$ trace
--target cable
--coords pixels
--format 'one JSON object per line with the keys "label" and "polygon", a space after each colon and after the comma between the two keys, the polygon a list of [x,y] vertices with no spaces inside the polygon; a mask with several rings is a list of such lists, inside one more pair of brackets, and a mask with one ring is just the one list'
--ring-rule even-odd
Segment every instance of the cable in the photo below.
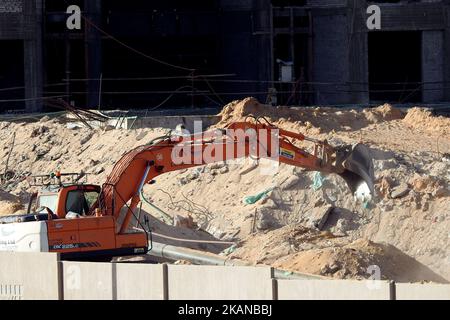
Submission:
{"label": "cable", "polygon": [[[163,217],[163,219],[169,221],[171,223],[173,223],[174,218],[172,217],[168,214],[159,208],[155,205],[150,202],[144,195],[143,190],[141,190],[140,195],[141,199],[146,203],[159,212]],[[166,221],[164,222],[168,223]]]}
{"label": "cable", "polygon": [[108,37],[124,47],[150,60],[160,64],[163,65],[177,69],[183,70],[186,71],[193,72],[196,70],[194,69],[188,68],[169,63],[165,61],[155,58],[136,49],[130,46],[116,38],[99,27],[83,15],[80,16],[91,26],[95,28],[95,29]]}
{"label": "cable", "polygon": [[13,102],[19,102],[34,101],[45,100],[57,98],[61,98],[68,97],[68,95],[62,95],[58,96],[44,97],[39,98],[35,98],[17,99],[12,99],[0,100],[0,103]]}
{"label": "cable", "polygon": [[[9,91],[13,91],[26,89],[28,87],[22,86],[20,87],[16,87],[2,88],[1,87],[0,92]],[[48,87],[63,86],[68,85],[65,83],[57,83],[53,84],[48,84],[42,86],[44,87]]]}
{"label": "cable", "polygon": [[[70,82],[103,81],[142,81],[163,80],[186,79],[190,79],[194,78],[195,82],[204,81],[204,78],[212,78],[236,76],[236,74],[224,74],[222,75],[216,75],[172,76],[148,77],[129,77],[107,78],[99,79],[101,78],[87,78],[65,79],[61,81]],[[426,85],[437,84],[449,84],[450,81],[440,81],[410,82],[360,82],[356,81],[336,82],[324,82],[302,81],[302,84],[311,85],[337,85],[339,86],[358,85],[417,85],[422,84]],[[291,81],[287,82],[271,80],[241,79],[209,79],[208,82],[241,83],[258,83],[281,84],[294,84],[298,81]]]}
{"label": "cable", "polygon": [[236,76],[236,74],[213,74],[211,75],[205,75],[183,76],[169,76],[147,77],[129,77],[123,78],[125,77],[113,78],[80,78],[66,79],[62,79],[62,81],[71,82],[99,81],[101,80],[104,81],[140,81],[161,80],[165,80],[184,79],[188,79],[195,78],[193,79],[204,78],[210,78],[227,77]]}
{"label": "cable", "polygon": [[148,111],[149,112],[153,111],[159,108],[169,101],[177,92],[187,88],[192,88],[189,86],[182,86],[176,90],[168,97],[158,105],[155,107],[151,109],[147,109],[146,113],[146,115]]}

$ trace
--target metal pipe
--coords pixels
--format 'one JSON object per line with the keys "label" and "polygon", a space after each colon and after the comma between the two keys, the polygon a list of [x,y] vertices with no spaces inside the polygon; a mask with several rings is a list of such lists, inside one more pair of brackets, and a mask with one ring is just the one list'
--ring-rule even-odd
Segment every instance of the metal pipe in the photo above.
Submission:
{"label": "metal pipe", "polygon": [[[230,259],[217,255],[187,248],[174,246],[155,242],[154,241],[152,250],[147,253],[148,255],[163,258],[174,261],[179,260],[183,260],[188,261],[196,265],[205,265],[228,266],[253,266],[255,265],[247,261],[235,259]],[[287,279],[310,280],[317,280],[330,279],[325,277],[314,275],[290,272],[278,269],[274,269],[274,277],[278,279]]]}

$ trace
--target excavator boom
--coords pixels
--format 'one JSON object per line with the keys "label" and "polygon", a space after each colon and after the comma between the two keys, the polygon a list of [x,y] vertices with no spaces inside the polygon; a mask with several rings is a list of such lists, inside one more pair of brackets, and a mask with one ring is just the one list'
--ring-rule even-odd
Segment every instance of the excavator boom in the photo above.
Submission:
{"label": "excavator boom", "polygon": [[[140,201],[140,193],[145,183],[152,183],[154,178],[165,173],[205,165],[210,163],[248,157],[259,159],[265,158],[309,170],[341,175],[347,183],[352,192],[362,191],[373,194],[373,166],[368,148],[361,144],[355,146],[333,147],[326,142],[306,137],[302,134],[279,129],[269,124],[242,122],[237,122],[229,125],[226,129],[210,131],[199,134],[187,135],[182,133],[161,137],[151,144],[138,147],[124,155],[116,164],[103,187],[100,196],[99,205],[102,215],[113,216],[118,220],[122,207],[127,206],[127,211],[121,224],[119,234],[126,233],[134,210]],[[309,141],[315,145],[310,153],[296,145],[303,141]]]}

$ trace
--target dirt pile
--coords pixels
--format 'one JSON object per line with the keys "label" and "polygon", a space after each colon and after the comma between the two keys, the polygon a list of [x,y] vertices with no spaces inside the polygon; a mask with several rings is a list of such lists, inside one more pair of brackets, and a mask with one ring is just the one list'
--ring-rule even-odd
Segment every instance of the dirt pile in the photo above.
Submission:
{"label": "dirt pile", "polygon": [[439,117],[432,116],[432,112],[426,109],[416,107],[409,110],[403,121],[408,126],[413,129],[424,131],[430,133],[434,133],[444,135],[448,138],[450,134],[450,119],[441,116]]}
{"label": "dirt pile", "polygon": [[404,115],[400,110],[393,107],[393,106],[389,104],[385,104],[378,107],[370,109],[367,109],[363,110],[364,115],[365,114],[368,121],[374,123],[378,123],[384,121],[391,121],[396,120],[403,119]]}
{"label": "dirt pile", "polygon": [[0,189],[0,216],[13,215],[11,214],[22,213],[24,209],[24,207],[20,198],[4,191]]}
{"label": "dirt pile", "polygon": [[37,191],[37,188],[30,188],[26,178],[31,175],[44,175],[60,171],[64,173],[86,173],[90,182],[95,183],[101,183],[105,181],[107,175],[121,155],[133,148],[146,143],[156,137],[163,135],[168,129],[152,129],[128,131],[124,130],[106,130],[96,129],[92,130],[84,127],[69,128],[57,119],[45,118],[39,122],[31,123],[18,123],[0,122],[0,166],[4,167],[10,151],[11,135],[16,132],[15,142],[10,158],[9,169],[12,179],[4,185],[4,190],[26,199],[28,192]]}
{"label": "dirt pile", "polygon": [[335,108],[321,107],[287,107],[281,106],[275,107],[262,104],[255,98],[247,98],[240,101],[234,101],[224,107],[220,114],[221,120],[217,126],[223,127],[232,122],[249,120],[253,121],[249,116],[265,118],[274,124],[288,130],[294,130],[313,135],[332,132],[357,130],[374,123],[402,119],[403,115],[401,111],[387,104],[371,109],[365,109],[361,112],[354,109],[346,109],[340,110]]}
{"label": "dirt pile", "polygon": [[[417,111],[411,110],[404,120],[400,111],[389,105],[364,110],[328,108],[273,107],[262,105],[254,97],[236,101],[224,107],[218,128],[235,121],[244,121],[248,115],[263,116],[281,128],[304,133],[317,139],[327,139],[334,145],[363,142],[370,147],[374,160],[377,196],[372,204],[364,205],[355,201],[352,194],[339,176],[322,175],[282,164],[275,175],[264,175],[260,169],[263,164],[250,160],[243,163],[231,161],[170,173],[157,177],[155,185],[145,185],[144,192],[147,199],[173,217],[192,215],[200,230],[170,227],[153,219],[152,226],[156,232],[173,238],[158,238],[159,242],[169,241],[180,246],[195,244],[176,239],[181,238],[230,241],[238,243],[231,254],[256,263],[266,263],[297,271],[310,272],[338,278],[364,277],[367,267],[372,264],[380,265],[382,277],[414,281],[435,279],[419,267],[404,272],[407,265],[422,265],[450,281],[450,221],[448,185],[450,178],[450,162],[441,156],[450,152],[450,139],[440,139],[437,151],[436,133],[413,128],[409,123]],[[4,168],[9,151],[12,133],[16,131],[16,139],[9,165],[13,178],[3,186],[4,191],[19,197],[26,204],[28,192],[37,190],[29,187],[25,179],[29,175],[46,174],[56,171],[93,173],[87,177],[90,183],[103,183],[113,166],[123,153],[166,133],[168,128],[128,130],[106,130],[67,127],[56,119],[46,119],[40,122],[28,123],[0,123],[0,168]],[[319,215],[330,207],[333,207],[321,230],[313,230],[311,217]],[[220,253],[224,245],[196,243],[195,248]],[[243,198],[262,193],[266,195],[252,204],[244,204]],[[143,210],[160,220],[159,212],[144,203]],[[432,117],[428,114],[426,118],[432,124],[449,120]],[[397,264],[404,277],[394,272]],[[366,238],[371,242],[354,242]],[[320,188],[312,187],[319,180]]]}
{"label": "dirt pile", "polygon": [[274,266],[287,270],[293,270],[313,274],[317,274],[338,279],[367,279],[371,276],[375,276],[378,271],[382,280],[394,280],[397,282],[417,282],[426,281],[443,283],[447,282],[444,278],[438,275],[422,264],[402,252],[391,245],[375,243],[365,239],[361,239],[340,247],[329,247],[322,249],[315,249],[298,253],[278,260]]}
{"label": "dirt pile", "polygon": [[383,243],[375,243],[366,239],[360,239],[353,241],[347,237],[337,236],[329,231],[320,231],[308,228],[302,225],[289,225],[278,229],[248,236],[232,250],[228,257],[246,260],[258,264],[271,265],[283,270],[311,274],[315,274],[338,279],[366,279],[375,272],[379,272],[381,279],[389,279],[401,282],[417,282],[422,281],[443,282],[447,281],[427,267],[391,245]]}

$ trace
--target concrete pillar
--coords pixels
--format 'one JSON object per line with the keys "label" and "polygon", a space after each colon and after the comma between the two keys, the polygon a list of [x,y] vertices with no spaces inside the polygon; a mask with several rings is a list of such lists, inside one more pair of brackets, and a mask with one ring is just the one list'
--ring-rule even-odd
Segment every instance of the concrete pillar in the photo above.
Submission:
{"label": "concrete pillar", "polygon": [[315,97],[315,104],[346,104],[350,102],[350,96],[345,86],[349,79],[350,62],[349,53],[348,19],[346,13],[337,13],[328,12],[319,14],[313,16],[313,49],[314,53],[313,70],[313,82],[320,83],[314,85]]}
{"label": "concrete pillar", "polygon": [[[234,1],[222,0],[219,2],[220,10],[220,21],[219,25],[220,45],[218,49],[218,53],[220,58],[221,72],[236,74],[235,79],[265,80],[260,73],[268,69],[266,55],[270,53],[270,47],[264,45],[265,41],[260,39],[265,36],[258,34],[256,26],[261,19],[259,14],[256,14],[255,8],[256,4],[253,0],[246,0]],[[228,83],[222,87],[228,92],[255,92],[261,90],[259,83]],[[228,100],[245,98],[249,94],[222,96],[223,99]],[[264,96],[253,95],[260,99],[264,99]],[[221,90],[220,83],[215,90]]]}
{"label": "concrete pillar", "polygon": [[350,83],[348,87],[350,92],[349,102],[357,104],[369,103],[369,92],[368,47],[368,30],[366,26],[366,16],[365,14],[367,6],[366,1],[358,0],[349,0],[350,13],[347,18],[349,22],[349,41],[350,45],[349,52],[349,79]]}
{"label": "concrete pillar", "polygon": [[[450,89],[448,88],[450,83],[450,19],[447,19],[447,23],[445,27],[444,36],[444,65],[443,67],[445,84],[444,85],[445,89],[444,90],[444,100],[446,101],[450,101]],[[450,6],[446,6],[446,17],[450,16]]]}
{"label": "concrete pillar", "polygon": [[[91,79],[100,79],[102,71],[102,45],[101,38],[102,34],[98,30],[87,23],[84,24],[85,32],[85,48],[86,78]],[[101,28],[101,0],[85,0],[85,16],[93,23]],[[86,82],[87,95],[86,100],[86,107],[91,108],[98,107],[100,82],[99,80],[91,80]]]}
{"label": "concrete pillar", "polygon": [[422,88],[423,102],[428,103],[433,103],[443,101],[444,97],[443,83],[444,79],[444,32],[440,30],[422,31],[422,81],[425,83]]}
{"label": "concrete pillar", "polygon": [[32,33],[25,35],[24,44],[24,77],[26,105],[27,112],[38,112],[42,111],[43,107],[42,93],[43,87],[43,71],[42,66],[43,62],[42,43],[42,0],[36,0],[32,1],[24,1],[24,11],[26,15],[25,20],[31,26]]}
{"label": "concrete pillar", "polygon": [[[255,56],[257,59],[257,65],[258,79],[262,81],[269,81],[273,80],[273,45],[272,22],[272,8],[270,0],[254,0],[254,23],[255,31],[254,29],[255,41]],[[263,92],[268,91],[269,83],[261,82],[258,87],[258,91]],[[264,95],[263,98],[267,98]]]}

